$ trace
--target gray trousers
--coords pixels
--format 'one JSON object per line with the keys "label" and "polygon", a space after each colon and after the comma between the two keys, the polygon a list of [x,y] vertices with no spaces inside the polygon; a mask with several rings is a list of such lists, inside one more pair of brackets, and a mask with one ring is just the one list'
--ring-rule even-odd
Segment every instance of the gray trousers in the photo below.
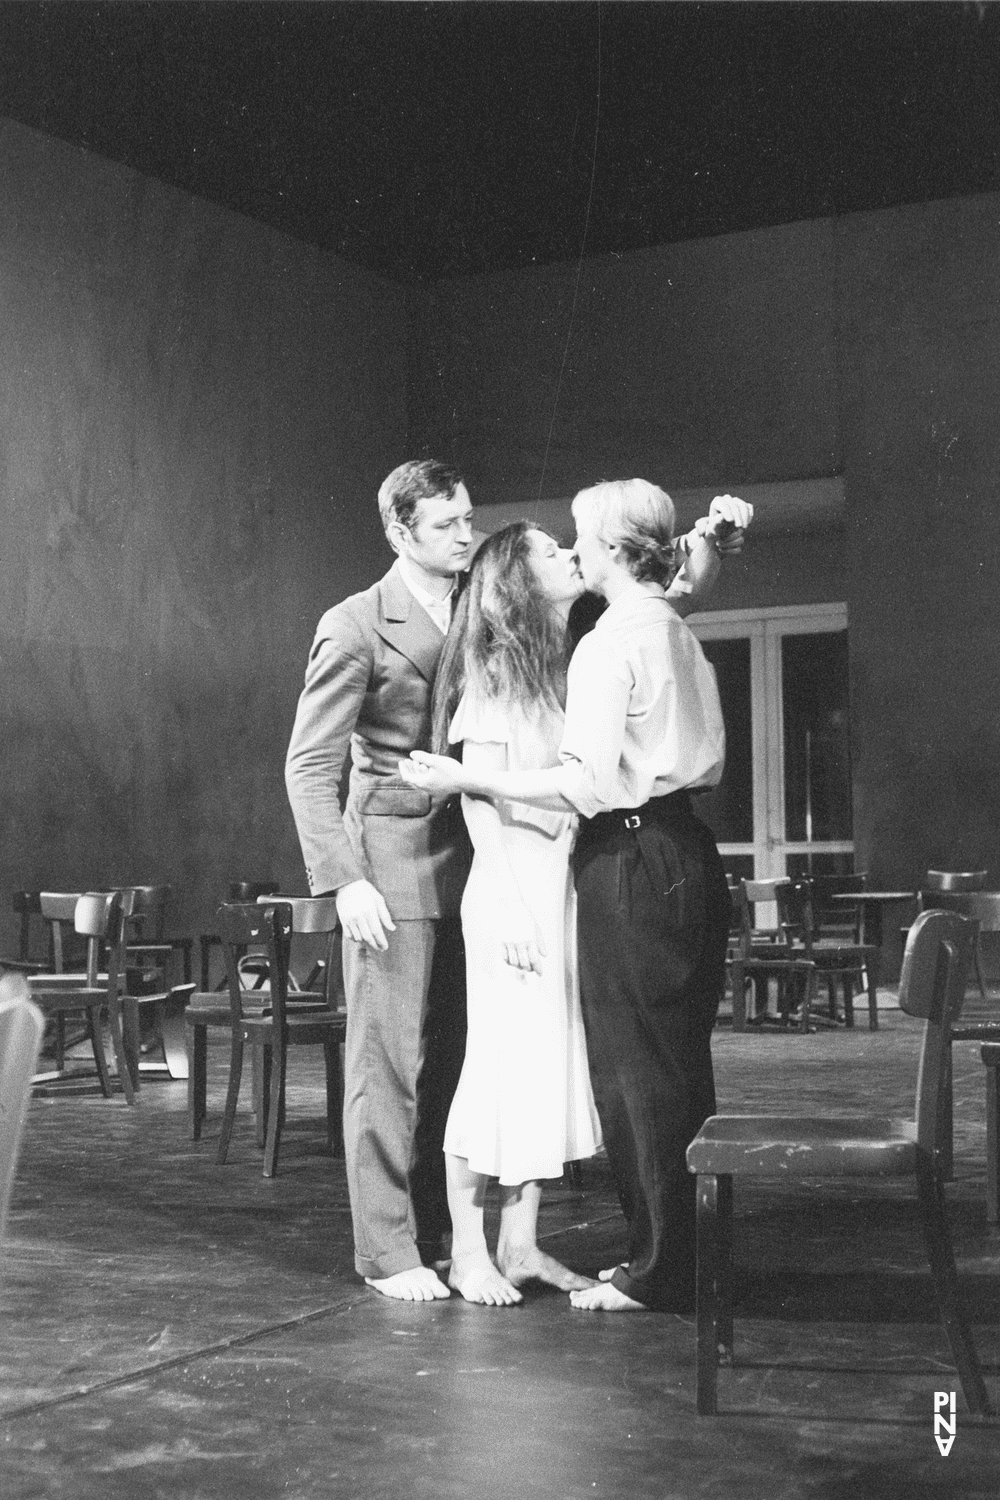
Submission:
{"label": "gray trousers", "polygon": [[348,1013],[345,1055],[344,1137],[357,1271],[366,1277],[383,1278],[442,1258],[450,1225],[446,1194],[443,1147],[444,1128],[464,1058],[466,1026],[465,959],[459,916],[436,919],[398,920],[384,953],[344,938],[343,964]]}

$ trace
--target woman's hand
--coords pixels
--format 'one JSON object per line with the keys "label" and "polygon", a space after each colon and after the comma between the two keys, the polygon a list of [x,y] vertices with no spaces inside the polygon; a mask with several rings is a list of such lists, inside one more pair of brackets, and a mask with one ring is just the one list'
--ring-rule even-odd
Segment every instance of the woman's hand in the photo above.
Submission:
{"label": "woman's hand", "polygon": [[428,752],[414,751],[410,759],[398,763],[399,772],[403,780],[413,786],[436,796],[445,797],[468,790],[469,779],[460,763],[448,757],[435,755]]}
{"label": "woman's hand", "polygon": [[504,901],[499,926],[502,956],[507,964],[526,973],[533,972],[542,974],[542,960],[547,953],[539,930],[529,910],[519,898]]}

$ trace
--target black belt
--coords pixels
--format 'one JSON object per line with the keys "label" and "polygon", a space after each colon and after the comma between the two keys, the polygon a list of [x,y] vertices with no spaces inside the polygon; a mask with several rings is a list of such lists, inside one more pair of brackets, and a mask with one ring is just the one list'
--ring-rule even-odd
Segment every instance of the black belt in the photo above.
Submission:
{"label": "black belt", "polygon": [[616,809],[599,813],[592,818],[580,821],[580,838],[605,834],[621,830],[635,831],[645,823],[667,824],[692,817],[691,794],[686,789],[653,798],[637,808]]}

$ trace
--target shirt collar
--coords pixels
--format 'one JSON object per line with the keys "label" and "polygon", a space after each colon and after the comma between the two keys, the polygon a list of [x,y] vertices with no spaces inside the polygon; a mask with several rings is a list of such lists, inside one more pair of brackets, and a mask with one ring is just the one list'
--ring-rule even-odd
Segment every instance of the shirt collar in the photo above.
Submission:
{"label": "shirt collar", "polygon": [[415,580],[413,573],[406,559],[402,555],[397,555],[397,566],[407,588],[418,603],[426,610],[430,609],[439,610],[446,608],[450,609],[455,594],[456,580],[452,581],[452,586],[448,594],[440,598],[431,594]]}
{"label": "shirt collar", "polygon": [[644,608],[651,599],[668,603],[663,585],[649,581],[634,580],[627,585],[598,619],[595,629],[599,629],[607,622],[612,626]]}

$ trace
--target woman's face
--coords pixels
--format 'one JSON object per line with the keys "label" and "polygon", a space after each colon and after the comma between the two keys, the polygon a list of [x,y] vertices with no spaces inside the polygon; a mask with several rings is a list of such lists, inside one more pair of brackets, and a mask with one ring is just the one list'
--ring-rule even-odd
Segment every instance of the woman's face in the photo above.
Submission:
{"label": "woman's face", "polygon": [[584,584],[576,565],[573,552],[569,549],[560,548],[552,537],[539,530],[531,530],[528,534],[531,551],[531,561],[533,570],[543,593],[550,603],[559,604],[573,601],[584,591]]}

